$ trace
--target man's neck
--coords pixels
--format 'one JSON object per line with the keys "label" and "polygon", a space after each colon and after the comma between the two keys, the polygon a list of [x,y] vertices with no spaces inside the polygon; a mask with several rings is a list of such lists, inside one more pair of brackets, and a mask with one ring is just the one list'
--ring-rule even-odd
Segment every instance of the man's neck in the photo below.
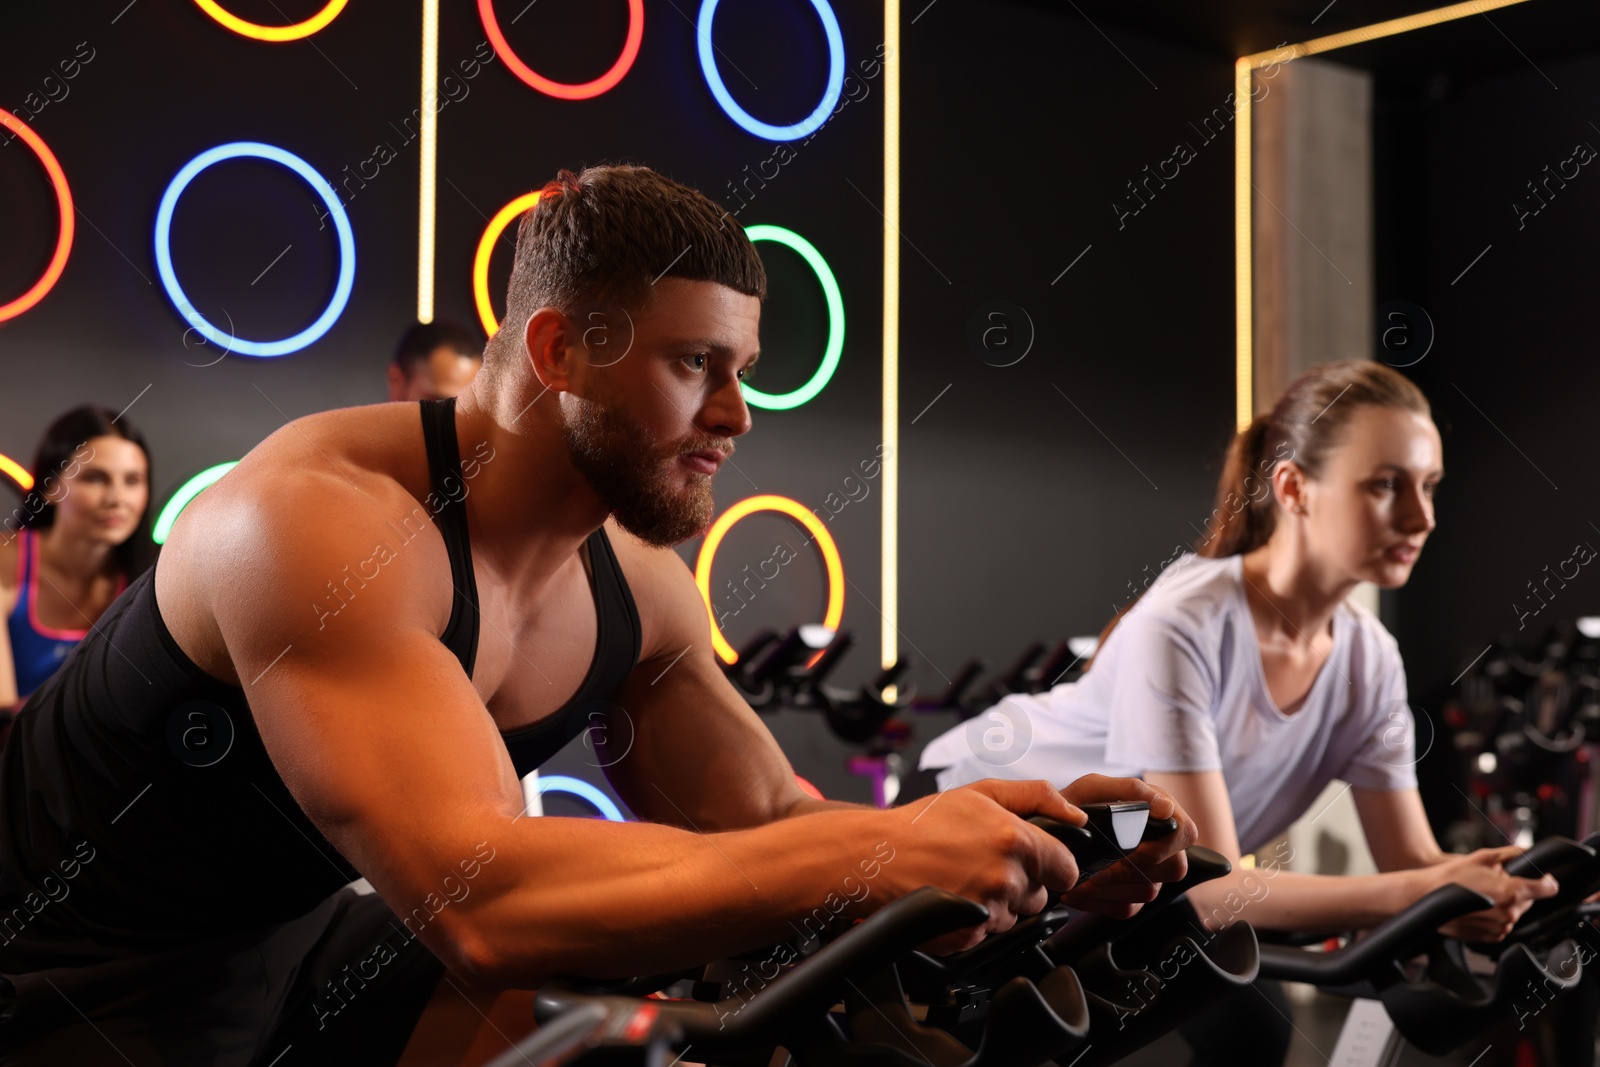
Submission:
{"label": "man's neck", "polygon": [[[511,589],[530,591],[540,588],[574,558],[581,543],[605,522],[608,512],[585,479],[572,467],[554,412],[556,394],[493,386],[481,376],[456,401],[456,424],[467,495],[465,500],[474,558],[502,578]],[[476,461],[476,475],[467,477]]]}

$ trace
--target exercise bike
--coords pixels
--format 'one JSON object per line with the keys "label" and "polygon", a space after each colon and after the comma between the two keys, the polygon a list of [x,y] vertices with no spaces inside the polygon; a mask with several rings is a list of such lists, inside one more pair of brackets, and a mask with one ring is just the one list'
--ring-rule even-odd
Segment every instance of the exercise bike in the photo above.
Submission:
{"label": "exercise bike", "polygon": [[[984,908],[952,894],[928,887],[894,902],[853,927],[753,957],[797,960],[769,978],[763,967],[758,988],[727,983],[728,968],[650,977],[607,985],[579,981],[551,982],[540,990],[535,1010],[544,1028],[495,1062],[494,1067],[554,1063],[666,1066],[673,1055],[723,1067],[850,1065],[865,1067],[1026,1067],[1056,1061],[1090,1067],[1112,1064],[1255,978],[1257,955],[1253,931],[1241,922],[1221,942],[1201,948],[1171,905],[1193,886],[1230,870],[1227,860],[1202,848],[1191,848],[1188,875],[1124,924],[1054,905],[965,952],[935,958],[917,948],[934,938],[984,921]],[[1142,842],[1175,831],[1175,821],[1149,821],[1147,805],[1090,805],[1090,828],[1078,828],[1036,817],[1033,821],[1072,848],[1084,878],[1092,877]],[[1188,963],[1160,982],[1143,967],[1182,952]],[[1150,1001],[1136,1007],[1122,991],[1133,977],[1155,991]],[[691,981],[692,999],[659,999],[649,994]],[[1110,947],[1126,938],[1129,946],[1115,957]]]}

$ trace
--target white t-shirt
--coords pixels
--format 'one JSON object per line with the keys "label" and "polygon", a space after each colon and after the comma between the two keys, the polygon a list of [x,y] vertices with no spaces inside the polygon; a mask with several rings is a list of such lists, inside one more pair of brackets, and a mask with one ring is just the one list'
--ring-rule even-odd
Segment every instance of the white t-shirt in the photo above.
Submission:
{"label": "white t-shirt", "polygon": [[1149,772],[1223,771],[1242,852],[1252,852],[1283,832],[1334,778],[1368,790],[1402,790],[1416,787],[1414,730],[1402,663],[1395,640],[1370,611],[1346,601],[1334,613],[1332,651],[1298,710],[1286,715],[1274,704],[1265,681],[1257,634],[1243,585],[1241,555],[1212,560],[1187,553],[1165,569],[1113,631],[1083,678],[1036,695],[1015,695],[938,737],[922,752],[921,768],[947,768],[937,776],[942,790],[990,777],[1049,780],[1059,788],[1088,773],[1137,778]]}

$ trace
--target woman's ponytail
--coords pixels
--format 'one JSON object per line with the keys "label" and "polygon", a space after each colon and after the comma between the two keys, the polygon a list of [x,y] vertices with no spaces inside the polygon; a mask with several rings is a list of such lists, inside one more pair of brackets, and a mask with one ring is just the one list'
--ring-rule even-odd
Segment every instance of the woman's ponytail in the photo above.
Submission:
{"label": "woman's ponytail", "polygon": [[1201,539],[1196,546],[1197,555],[1209,558],[1222,558],[1251,551],[1267,542],[1276,523],[1270,470],[1280,455],[1264,455],[1272,429],[1271,413],[1256,416],[1248,427],[1236,434],[1228,447],[1218,485],[1214,508]]}

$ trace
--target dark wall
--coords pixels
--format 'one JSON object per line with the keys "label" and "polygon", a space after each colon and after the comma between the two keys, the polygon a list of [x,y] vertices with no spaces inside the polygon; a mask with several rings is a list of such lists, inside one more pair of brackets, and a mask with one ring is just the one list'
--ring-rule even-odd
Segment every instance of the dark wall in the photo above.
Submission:
{"label": "dark wall", "polygon": [[[902,507],[902,627],[925,663],[919,682],[937,685],[971,654],[1001,665],[1027,642],[1098,632],[1117,607],[1158,570],[1178,543],[1194,540],[1209,511],[1216,466],[1233,426],[1231,131],[1209,143],[1195,127],[1215,107],[1227,111],[1232,69],[1208,57],[1121,33],[1111,43],[1077,15],[953,0],[931,8],[907,33],[903,332],[901,399],[905,483]],[[1141,185],[1142,210],[1126,186],[1157,170],[1182,142],[1196,154],[1170,182]],[[990,363],[973,351],[968,334],[974,321],[990,334]],[[1026,339],[1031,319],[1033,347],[1019,363],[1000,367]],[[992,320],[993,300],[1022,309]]]}
{"label": "dark wall", "polygon": [[[1205,521],[1218,459],[1232,426],[1231,130],[1211,141],[1196,127],[1230,92],[1229,63],[1114,29],[1107,38],[1074,12],[969,0],[904,5],[900,631],[920,689],[937,688],[968,655],[1000,665],[1028,642],[1092,632]],[[420,21],[417,4],[354,4],[311,40],[272,46],[221,29],[191,3],[109,3],[39,6],[10,15],[0,46],[0,105],[21,107],[84,41],[94,56],[31,122],[64,165],[80,213],[72,257],[58,287],[33,311],[0,326],[0,451],[25,461],[52,415],[88,399],[128,410],[154,444],[158,501],[205,466],[237,457],[292,417],[383,399],[383,364],[415,304],[417,149],[414,137]],[[847,333],[841,370],[817,400],[793,412],[762,412],[716,487],[719,510],[755,492],[787,494],[812,507],[856,494],[829,522],[849,577],[844,624],[861,638],[837,679],[855,685],[875,668],[879,624],[881,479],[861,478],[861,465],[880,455],[882,88],[871,67],[883,39],[880,8],[838,3],[853,101],[786,162],[721,114],[696,64],[692,5],[649,2],[640,59],[615,90],[585,103],[554,100],[529,90],[488,54],[472,4],[445,3],[440,38],[441,88],[437,313],[475,325],[468,270],[487,216],[565,167],[620,160],[648,163],[722,201],[741,223],[775,222],[801,232],[827,256],[845,294]],[[357,241],[357,273],[348,311],[319,343],[281,359],[222,358],[194,337],[157,284],[150,228],[165,184],[193,155],[220,142],[266,140],[301,155],[342,188]],[[294,332],[318,314],[337,268],[336,247],[305,184],[275,165],[236,161],[207,171],[185,193],[173,235],[176,268],[202,312],[249,337]],[[723,0],[715,35],[729,89],[762,117],[792,122],[821,95],[823,36],[809,4]],[[590,79],[611,64],[626,34],[625,4],[545,0],[512,23],[520,2],[496,5],[509,37],[530,66],[560,81]],[[818,286],[796,256],[763,244],[773,284],[764,319],[760,388],[784,391],[808,378],[827,326]],[[54,203],[39,169],[19,141],[0,151],[0,295],[21,292],[42,269],[55,231]],[[729,640],[821,617],[822,567],[807,551],[726,622]],[[785,519],[759,515],[739,525],[719,552],[713,591],[800,536]],[[865,797],[811,718],[787,717],[778,727],[801,769],[834,795]],[[321,3],[234,0],[233,10],[264,23],[304,17]],[[1129,190],[1184,142],[1195,154],[1175,178]],[[491,269],[491,291],[504,290],[509,240]]]}
{"label": "dark wall", "polygon": [[[1443,437],[1447,477],[1438,495],[1438,526],[1409,584],[1394,599],[1393,627],[1406,657],[1414,707],[1437,714],[1458,673],[1501,636],[1532,645],[1557,621],[1600,612],[1600,579],[1585,566],[1572,581],[1542,584],[1582,542],[1600,546],[1600,475],[1583,445],[1600,390],[1593,338],[1596,321],[1594,233],[1600,232],[1600,166],[1567,163],[1565,188],[1558,173],[1582,143],[1591,154],[1600,144],[1590,105],[1600,87],[1600,58],[1514,67],[1507,73],[1466,83],[1435,82],[1426,94],[1380,97],[1377,132],[1379,300],[1407,299],[1425,308],[1437,335],[1427,357],[1404,370],[1428,393]],[[1555,173],[1542,208],[1525,183],[1545,181],[1547,165]],[[1438,790],[1441,803],[1461,804],[1448,787]]]}

